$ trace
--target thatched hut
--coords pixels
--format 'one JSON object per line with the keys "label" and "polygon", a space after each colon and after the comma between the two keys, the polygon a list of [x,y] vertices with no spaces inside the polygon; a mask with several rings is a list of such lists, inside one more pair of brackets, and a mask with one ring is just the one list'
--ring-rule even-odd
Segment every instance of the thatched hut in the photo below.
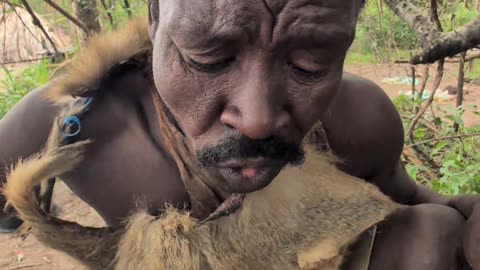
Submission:
{"label": "thatched hut", "polygon": [[[23,8],[19,6],[15,6],[13,10],[9,5],[0,2],[0,63],[22,61],[36,59],[40,58],[50,52],[53,54],[54,50],[40,29],[33,24],[32,18],[28,12]],[[58,50],[64,53],[71,46],[71,42],[65,33],[64,30],[58,27],[52,27],[47,20],[43,19],[40,15],[36,14],[40,21],[47,31],[49,35],[53,40]]]}

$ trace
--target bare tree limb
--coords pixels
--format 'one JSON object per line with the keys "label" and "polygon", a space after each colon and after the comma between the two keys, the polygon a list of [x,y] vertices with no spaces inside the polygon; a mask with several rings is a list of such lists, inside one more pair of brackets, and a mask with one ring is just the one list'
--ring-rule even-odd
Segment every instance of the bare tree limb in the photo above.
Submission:
{"label": "bare tree limb", "polygon": [[31,8],[27,1],[28,0],[21,0],[21,1],[29,14],[31,15],[33,24],[39,28],[45,36],[51,45],[55,53],[56,54],[60,54],[54,42],[48,33],[43,26],[40,21]]}
{"label": "bare tree limb", "polygon": [[[467,62],[471,62],[472,60],[479,59],[480,57],[480,52],[475,52],[473,53],[467,54],[464,61]],[[462,61],[461,57],[458,58],[456,57],[452,59],[446,59],[446,62],[453,63],[460,63]]]}
{"label": "bare tree limb", "polygon": [[[465,52],[461,54],[461,60],[459,66],[459,70],[457,90],[456,105],[457,108],[461,106],[463,101],[463,95],[464,81],[465,65],[465,61],[464,61],[466,53]],[[453,127],[456,133],[457,131],[458,133],[459,126],[458,122],[455,122]]]}
{"label": "bare tree limb", "polygon": [[414,65],[421,64],[429,64],[445,58],[453,56],[473,48],[480,44],[480,16],[468,24],[448,33],[442,33],[442,28],[438,19],[437,6],[437,0],[430,0],[431,5],[430,12],[430,18],[426,16],[420,7],[415,6],[411,0],[384,0],[387,4],[397,16],[414,30],[422,48],[422,51],[416,54],[410,59],[409,63]]}
{"label": "bare tree limb", "polygon": [[[430,67],[429,66],[425,66],[422,78],[422,83],[419,90],[417,95],[417,99],[422,99],[424,91],[425,91],[426,85],[429,78],[429,71]],[[415,106],[413,110],[414,113],[417,114],[419,110],[419,106],[415,105]]]}
{"label": "bare tree limb", "polygon": [[414,97],[416,93],[416,83],[415,85],[416,79],[416,69],[414,65],[411,65],[410,70],[411,68],[411,77],[412,81],[411,85],[412,89],[412,96]]}
{"label": "bare tree limb", "polygon": [[435,30],[441,32],[443,32],[442,26],[438,15],[438,0],[430,0],[430,20],[435,24],[436,28]]}
{"label": "bare tree limb", "polygon": [[0,0],[0,2],[1,2],[8,4],[11,8],[12,6],[19,7],[23,8],[23,6],[12,2],[7,0]]}
{"label": "bare tree limb", "polygon": [[128,0],[124,0],[124,7],[127,12],[129,18],[133,17],[132,16],[132,11],[131,13],[130,5]]}
{"label": "bare tree limb", "polygon": [[432,170],[436,177],[441,177],[440,166],[433,160],[416,145],[413,134],[416,125],[429,107],[433,101],[436,91],[438,88],[443,77],[444,63],[443,59],[438,62],[437,72],[434,83],[434,87],[431,94],[429,98],[422,108],[416,115],[412,121],[409,128],[407,132],[407,136],[410,140],[412,144],[412,148],[417,152],[417,154],[431,166]]}
{"label": "bare tree limb", "polygon": [[54,2],[50,0],[44,0],[46,3],[56,10],[73,23],[87,33],[88,33],[88,29],[77,19],[71,15],[66,11]]}
{"label": "bare tree limb", "polygon": [[440,32],[436,30],[437,28],[436,24],[429,19],[426,15],[424,15],[421,9],[413,4],[411,0],[384,0],[393,12],[403,21],[413,29],[415,30],[418,39],[422,47],[423,48],[427,48],[432,42],[434,40],[440,36]]}
{"label": "bare tree limb", "polygon": [[23,19],[21,15],[17,12],[16,7],[22,8],[23,10],[23,6],[16,5],[12,3],[9,1],[4,1],[6,4],[10,6],[10,7],[18,18],[19,20],[25,28],[32,36],[35,40],[41,44],[48,52],[49,50],[47,46],[46,46],[42,40],[38,39],[38,38],[28,26]]}
{"label": "bare tree limb", "polygon": [[438,88],[440,84],[443,77],[444,64],[444,60],[440,60],[437,67],[437,71],[432,92],[427,101],[422,108],[417,114],[410,125],[407,132],[407,137],[412,137],[413,132],[417,123],[426,111],[433,101],[436,91]]}
{"label": "bare tree limb", "polygon": [[480,136],[480,133],[472,133],[470,134],[461,134],[448,136],[440,137],[435,138],[421,141],[405,146],[404,149],[411,148],[416,146],[433,142],[441,141],[449,139],[465,138],[472,137]]}
{"label": "bare tree limb", "polygon": [[432,63],[439,59],[442,59],[448,57],[452,57],[464,51],[474,48],[480,44],[480,17],[477,17],[475,20],[464,26],[451,32],[443,34],[434,40],[429,46],[425,47],[421,53],[414,55],[410,62],[412,64],[421,64]]}
{"label": "bare tree limb", "polygon": [[111,27],[114,29],[116,28],[115,21],[114,23],[113,17],[110,12],[110,10],[108,6],[105,1],[106,0],[100,0],[101,3],[106,13],[110,23]]}

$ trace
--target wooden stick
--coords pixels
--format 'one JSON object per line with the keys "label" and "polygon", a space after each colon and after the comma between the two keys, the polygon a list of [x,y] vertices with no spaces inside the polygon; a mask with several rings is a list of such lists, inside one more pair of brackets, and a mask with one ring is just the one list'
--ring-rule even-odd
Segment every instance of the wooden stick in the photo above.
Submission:
{"label": "wooden stick", "polygon": [[33,21],[33,24],[39,28],[45,36],[51,45],[54,50],[55,54],[59,54],[59,52],[54,42],[45,29],[41,23],[39,19],[35,14],[28,3],[27,0],[21,0],[27,11],[31,16]]}
{"label": "wooden stick", "polygon": [[113,18],[109,10],[109,8],[106,3],[105,0],[100,0],[101,3],[106,13],[110,23],[111,26],[114,30],[116,27],[116,26],[114,22]]}
{"label": "wooden stick", "polygon": [[124,7],[127,12],[129,18],[131,18],[132,17],[132,13],[130,9],[130,5],[128,1],[129,0],[124,0]]}
{"label": "wooden stick", "polygon": [[413,144],[408,145],[403,148],[406,149],[414,147],[419,145],[426,144],[432,142],[441,141],[449,139],[458,139],[463,138],[480,136],[480,133],[473,133],[469,134],[463,134],[447,136],[434,138],[432,139],[420,141]]}
{"label": "wooden stick", "polygon": [[44,0],[44,1],[60,13],[65,17],[72,22],[77,26],[83,30],[84,32],[88,34],[89,33],[87,28],[77,19],[71,15],[54,2],[50,0]]}
{"label": "wooden stick", "polygon": [[426,103],[422,108],[417,114],[413,120],[407,132],[407,137],[411,137],[413,133],[413,131],[417,123],[426,111],[433,101],[435,93],[439,86],[443,77],[444,61],[440,60],[437,67],[437,72],[434,83],[434,86],[430,96]]}
{"label": "wooden stick", "polygon": [[[456,107],[458,108],[462,105],[463,101],[463,97],[464,79],[465,67],[465,63],[464,59],[465,59],[466,52],[461,53],[461,60],[459,66],[459,71],[457,89],[456,103]],[[459,123],[455,122],[453,126],[455,132],[458,132],[459,128]]]}

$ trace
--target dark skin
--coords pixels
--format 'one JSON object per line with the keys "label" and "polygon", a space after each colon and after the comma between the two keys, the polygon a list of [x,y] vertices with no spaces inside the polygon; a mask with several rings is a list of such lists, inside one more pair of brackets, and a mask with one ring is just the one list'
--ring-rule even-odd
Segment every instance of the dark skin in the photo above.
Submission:
{"label": "dark skin", "polygon": [[[412,205],[380,225],[373,251],[371,269],[461,269],[466,255],[474,269],[480,268],[475,238],[478,234],[479,207],[473,207],[477,197],[459,198],[452,201],[414,183],[401,164],[400,157],[404,136],[400,118],[392,103],[380,88],[371,82],[343,72],[343,60],[351,43],[361,1],[217,1],[152,1],[150,33],[154,46],[153,71],[156,88],[197,153],[218,145],[225,139],[242,136],[257,140],[275,137],[297,146],[316,121],[323,121],[330,147],[344,162],[338,167],[343,171],[373,183],[397,202]],[[98,211],[110,225],[119,224],[135,207],[135,198],[147,198],[152,209],[159,209],[167,202],[180,206],[188,204],[189,200],[175,164],[162,142],[154,107],[148,89],[151,83],[142,72],[131,69],[112,81],[95,102],[83,121],[79,139],[94,139],[95,143],[89,148],[84,162],[73,173],[61,177],[75,193]],[[28,95],[0,121],[0,160],[9,165],[12,161],[39,151],[45,142],[57,109],[41,98],[47,86]],[[245,156],[208,167],[223,176],[211,184],[225,192],[242,193],[258,189],[268,184],[285,163],[264,158],[261,162]]]}

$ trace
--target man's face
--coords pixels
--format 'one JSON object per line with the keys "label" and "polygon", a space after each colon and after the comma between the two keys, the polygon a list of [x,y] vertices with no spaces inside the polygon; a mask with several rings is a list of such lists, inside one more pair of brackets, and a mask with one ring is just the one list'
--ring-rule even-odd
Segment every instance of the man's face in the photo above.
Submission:
{"label": "man's face", "polygon": [[156,86],[163,100],[194,147],[199,165],[222,176],[213,183],[226,192],[243,193],[257,190],[267,186],[286,164],[300,164],[303,157],[301,146],[302,139],[314,124],[328,108],[340,86],[345,55],[353,39],[360,0],[279,0],[275,1],[263,0],[164,0],[151,4],[151,36],[154,44],[153,61],[153,71]]}

